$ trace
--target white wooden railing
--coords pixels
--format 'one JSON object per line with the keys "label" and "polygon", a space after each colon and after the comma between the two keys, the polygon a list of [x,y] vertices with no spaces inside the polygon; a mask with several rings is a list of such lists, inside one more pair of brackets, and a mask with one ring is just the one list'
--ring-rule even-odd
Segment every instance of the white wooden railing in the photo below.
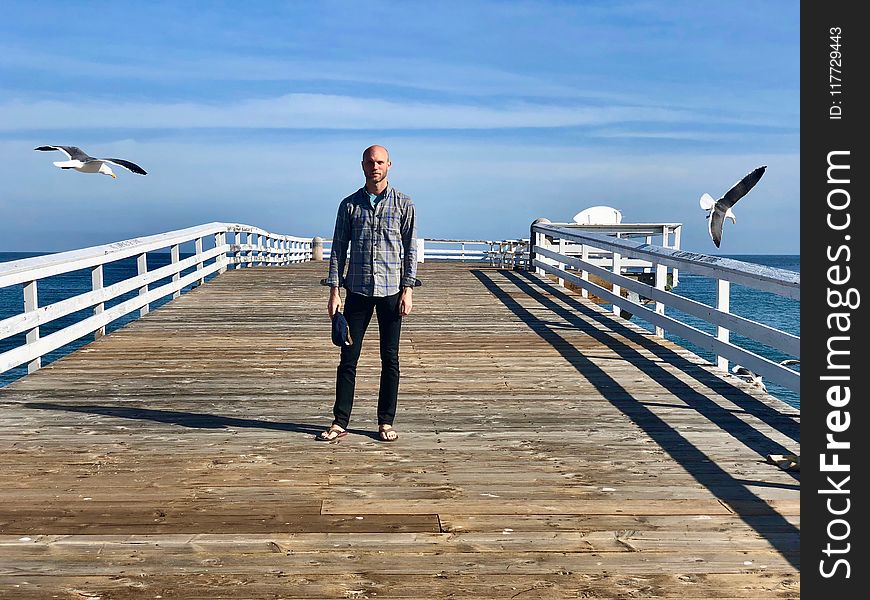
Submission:
{"label": "white wooden railing", "polygon": [[[732,331],[800,360],[800,337],[728,312],[730,284],[734,283],[796,300],[800,300],[800,273],[746,262],[644,243],[571,227],[567,224],[535,222],[530,227],[532,241],[530,265],[537,273],[554,275],[561,284],[567,281],[581,288],[584,296],[592,294],[612,305],[615,315],[624,310],[654,326],[657,335],[664,336],[665,330],[717,355],[717,366],[727,372],[729,360],[792,391],[800,391],[800,373],[728,341]],[[674,281],[677,270],[717,280],[717,306],[710,306],[670,292],[668,280]],[[665,314],[666,306],[716,326],[716,335],[709,334]],[[627,261],[654,272],[654,285],[649,285],[627,276],[623,265]],[[579,257],[559,252],[560,245],[564,248],[566,243],[579,244]],[[611,289],[593,283],[589,278],[590,273],[611,284]],[[603,256],[607,253],[609,264],[587,260],[588,255]],[[641,299],[652,301],[655,308],[648,308]],[[621,294],[622,288],[628,291],[628,299]]]}
{"label": "white wooden railing", "polygon": [[[21,284],[23,291],[23,312],[0,321],[0,340],[24,333],[25,343],[0,354],[0,373],[26,363],[29,373],[40,368],[42,356],[89,334],[103,335],[107,324],[135,311],[143,315],[149,312],[150,304],[169,296],[178,297],[186,287],[202,284],[209,275],[223,272],[230,267],[238,268],[255,265],[283,265],[312,260],[312,238],[278,235],[249,225],[220,223],[211,223],[185,229],[83,249],[0,263],[0,290]],[[92,285],[90,291],[44,306],[39,305],[38,283],[45,278],[90,268]],[[137,258],[137,275],[107,286],[102,285],[104,265],[132,257]],[[40,327],[57,319],[90,308],[92,315],[44,337],[40,337]],[[148,253],[166,251],[171,255],[171,264],[152,270],[148,270]],[[109,307],[105,304],[136,290],[137,295]],[[181,245],[193,246],[194,255],[181,259]],[[151,284],[168,278],[171,282],[152,288]]]}
{"label": "white wooden railing", "polygon": [[[417,262],[424,262],[428,260],[446,260],[468,262],[487,262],[491,265],[506,268],[525,265],[528,257],[528,240],[474,240],[417,238]],[[323,240],[323,258],[328,260],[331,253],[331,239]]]}

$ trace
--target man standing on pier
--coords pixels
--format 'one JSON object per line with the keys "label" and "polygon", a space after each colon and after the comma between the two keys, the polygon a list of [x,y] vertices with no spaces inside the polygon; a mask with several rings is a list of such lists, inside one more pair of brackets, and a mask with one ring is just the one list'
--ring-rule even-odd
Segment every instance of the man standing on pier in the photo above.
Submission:
{"label": "man standing on pier", "polygon": [[343,286],[347,290],[344,314],[349,326],[351,345],[342,345],[340,363],[337,370],[333,425],[316,437],[322,441],[332,441],[346,435],[354,398],[356,371],[364,336],[374,311],[377,315],[380,338],[381,371],[377,413],[379,440],[394,441],[399,436],[393,428],[399,384],[399,343],[402,319],[411,312],[417,265],[415,207],[411,198],[389,185],[387,177],[391,164],[387,149],[375,144],[363,151],[362,168],[366,182],[364,186],[343,200],[339,206],[332,243],[327,284],[331,287],[328,305],[330,319],[343,307],[339,289]]}

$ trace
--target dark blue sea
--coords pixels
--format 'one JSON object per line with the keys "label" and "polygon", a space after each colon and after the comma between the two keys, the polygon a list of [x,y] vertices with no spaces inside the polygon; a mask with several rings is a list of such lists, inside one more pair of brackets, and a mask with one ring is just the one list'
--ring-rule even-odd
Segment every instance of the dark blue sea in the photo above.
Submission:
{"label": "dark blue sea", "polygon": [[[735,284],[731,286],[731,312],[799,336],[800,332],[800,302]],[[92,285],[89,269],[40,280],[38,284],[39,305],[44,306],[89,291]],[[711,279],[680,272],[679,284],[673,292],[709,305],[715,305],[716,282]],[[729,258],[800,272],[800,255],[730,255]],[[23,311],[22,285],[0,289],[0,320]],[[104,285],[108,286],[136,274],[136,259],[133,257],[104,265]],[[754,341],[732,333],[732,342],[777,362],[788,357],[777,351],[761,345]],[[90,315],[89,309],[73,314],[41,327],[41,335],[44,336]],[[799,394],[766,381],[768,392],[789,404],[799,408],[800,404]],[[87,336],[43,357],[42,364],[47,364],[89,343],[93,336]],[[691,316],[668,309],[668,313],[701,330],[713,333],[716,329],[707,323]],[[715,362],[715,356],[671,334],[666,334],[667,338],[689,349],[706,360]],[[148,253],[149,270],[169,264],[170,256],[166,253]],[[0,387],[26,374],[26,367],[22,366],[0,374]],[[0,353],[23,344],[24,334],[0,340]],[[108,324],[107,333],[116,330],[138,317],[138,311]],[[44,253],[0,253],[0,262],[38,256]],[[106,309],[132,297],[138,292],[134,291],[106,304]],[[153,310],[170,299],[166,298],[151,304]],[[636,318],[632,320],[642,326],[649,326]]]}
{"label": "dark blue sea", "polygon": [[[733,283],[730,287],[730,312],[800,337],[800,302],[774,294],[739,285]],[[714,307],[716,302],[716,280],[681,272],[678,285],[672,292]],[[800,272],[800,255],[725,255],[728,258],[796,272]],[[730,338],[732,343],[776,362],[792,357],[732,332]],[[770,394],[797,408],[800,408],[800,394],[768,381],[763,382]],[[715,334],[715,326],[682,312],[666,308],[666,314],[707,333]],[[686,348],[712,363],[716,361],[715,355],[667,332],[665,337]],[[652,330],[652,326],[636,319],[632,320],[639,325]],[[796,365],[795,370],[800,371],[800,365]]]}

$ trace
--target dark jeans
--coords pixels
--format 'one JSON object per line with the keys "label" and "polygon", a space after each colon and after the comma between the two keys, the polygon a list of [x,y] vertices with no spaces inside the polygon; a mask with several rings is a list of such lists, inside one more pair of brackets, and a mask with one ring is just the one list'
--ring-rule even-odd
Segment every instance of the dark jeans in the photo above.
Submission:
{"label": "dark jeans", "polygon": [[336,397],[334,408],[334,423],[343,428],[347,428],[353,405],[357,365],[362,348],[364,336],[374,312],[376,311],[380,337],[381,374],[378,401],[378,425],[392,424],[395,416],[399,383],[399,343],[402,319],[399,313],[399,300],[401,293],[383,297],[370,297],[348,292],[344,307],[344,315],[348,323],[352,342],[351,346],[342,346],[340,363],[337,370]]}

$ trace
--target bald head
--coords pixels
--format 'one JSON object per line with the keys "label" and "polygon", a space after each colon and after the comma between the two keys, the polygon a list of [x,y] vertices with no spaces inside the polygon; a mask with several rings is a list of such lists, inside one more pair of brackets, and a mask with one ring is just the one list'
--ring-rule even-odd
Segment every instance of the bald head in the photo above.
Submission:
{"label": "bald head", "polygon": [[384,147],[379,145],[372,145],[365,149],[362,156],[362,159],[365,160],[368,155],[374,152],[383,153],[386,157],[389,162],[389,154],[388,150]]}
{"label": "bald head", "polygon": [[379,145],[372,145],[363,152],[362,161],[362,167],[366,180],[366,187],[370,192],[378,194],[382,192],[387,186],[387,175],[391,165],[387,149]]}

